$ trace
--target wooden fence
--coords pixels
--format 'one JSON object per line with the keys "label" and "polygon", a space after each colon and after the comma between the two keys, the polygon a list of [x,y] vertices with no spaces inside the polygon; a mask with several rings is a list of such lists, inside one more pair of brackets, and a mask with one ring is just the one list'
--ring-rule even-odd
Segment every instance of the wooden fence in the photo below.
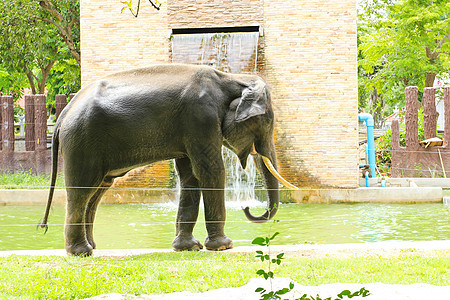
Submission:
{"label": "wooden fence", "polygon": [[[14,118],[14,105],[12,96],[0,96],[0,122],[1,126],[0,135],[0,172],[4,173],[18,171],[26,171],[30,170],[35,174],[49,173],[51,169],[51,142],[47,134],[47,118],[48,114],[46,104],[46,95],[25,95],[25,151],[15,151],[16,140]],[[66,95],[56,95],[55,99],[56,119],[68,103]],[[75,94],[71,94],[68,100],[72,99]]]}
{"label": "wooden fence", "polygon": [[[443,142],[443,146],[433,146],[425,147],[420,145],[418,131],[418,88],[413,86],[405,89],[405,147],[401,147],[399,141],[399,135],[400,133],[398,120],[393,121],[391,126],[392,130],[392,137],[391,141],[392,151],[392,177],[446,177],[450,175],[450,87],[444,87],[443,92],[445,112],[445,124]],[[424,127],[424,140],[436,137],[437,112],[436,111],[435,98],[436,92],[435,88],[425,88],[423,95]]]}

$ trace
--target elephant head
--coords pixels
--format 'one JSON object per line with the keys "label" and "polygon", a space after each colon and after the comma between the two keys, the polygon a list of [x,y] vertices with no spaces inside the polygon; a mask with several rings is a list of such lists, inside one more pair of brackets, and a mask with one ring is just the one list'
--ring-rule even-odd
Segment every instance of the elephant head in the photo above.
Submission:
{"label": "elephant head", "polygon": [[[247,158],[251,153],[255,154],[254,158],[258,168],[264,179],[268,195],[268,203],[267,210],[262,216],[253,216],[250,212],[248,207],[244,208],[244,213],[249,220],[255,222],[265,222],[271,219],[275,214],[277,210],[279,202],[279,184],[277,178],[272,173],[276,168],[277,162],[273,135],[274,127],[274,115],[271,102],[270,92],[265,82],[257,76],[256,79],[242,85],[241,95],[231,102],[229,109],[225,116],[222,128],[224,139],[224,145],[229,148],[237,154],[243,168],[245,168],[247,163]],[[267,163],[264,163],[264,158]]]}

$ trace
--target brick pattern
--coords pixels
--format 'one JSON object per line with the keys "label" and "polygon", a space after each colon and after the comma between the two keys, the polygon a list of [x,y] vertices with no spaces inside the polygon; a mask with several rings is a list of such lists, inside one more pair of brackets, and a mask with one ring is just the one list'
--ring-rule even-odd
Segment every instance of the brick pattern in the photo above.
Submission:
{"label": "brick pattern", "polygon": [[199,28],[222,27],[247,26],[253,26],[262,24],[263,20],[263,0],[198,0],[194,1],[190,0],[173,0],[168,2],[168,20],[169,28]]}
{"label": "brick pattern", "polygon": [[171,172],[174,172],[174,169],[170,162],[171,161],[161,161],[148,166],[140,167],[133,170],[129,172],[124,176],[120,178],[116,178],[114,182],[114,186],[118,188],[137,188],[158,187],[169,188],[174,187],[175,183],[171,182]]}
{"label": "brick pattern", "polygon": [[[170,161],[161,161],[148,166],[140,167],[128,172],[125,176],[117,178],[115,180],[112,188],[108,190],[102,198],[102,201],[106,203],[112,203],[121,202],[124,197],[128,201],[130,189],[134,195],[141,195],[142,197],[135,196],[140,199],[138,202],[150,201],[145,199],[151,197],[155,194],[159,195],[159,193],[155,191],[147,191],[142,189],[149,188],[157,188],[170,189],[175,187],[176,183],[173,176],[174,168]],[[168,191],[170,194],[170,190],[166,190]]]}
{"label": "brick pattern", "polygon": [[81,66],[82,72],[82,86],[85,86],[91,82],[112,73],[157,63],[165,63],[169,62],[168,50],[169,44],[167,25],[167,6],[163,5],[160,11],[155,10],[147,3],[142,1],[138,18],[133,17],[127,9],[121,14],[122,5],[120,1],[80,0],[80,6],[81,22],[80,20],[82,62]]}
{"label": "brick pattern", "polygon": [[272,96],[274,100],[277,119],[276,124],[278,153],[281,171],[287,178],[301,186],[325,186],[356,187],[358,174],[357,159],[357,89],[356,2],[352,0],[343,1],[331,0],[285,1],[264,1],[265,65],[266,77],[272,87]]}
{"label": "brick pattern", "polygon": [[[127,9],[121,14],[122,5],[119,1],[81,0],[80,7],[81,19],[82,87],[109,74],[138,67],[142,67],[157,63],[169,63],[169,41],[167,21],[167,6],[163,5],[160,11],[154,10],[147,2],[142,2],[138,18],[133,17]],[[165,161],[148,167],[139,168],[116,180],[114,184],[115,187],[166,187],[169,183],[169,162]],[[106,200],[115,196],[113,190],[104,196]]]}
{"label": "brick pattern", "polygon": [[120,14],[121,5],[119,1],[81,0],[82,58],[82,85],[112,72],[153,63],[170,61],[170,47],[169,30],[173,28],[193,28],[260,25],[264,30],[264,37],[260,39],[258,69],[271,86],[276,115],[276,139],[280,170],[287,179],[300,186],[321,186],[356,187],[358,182],[357,85],[356,0],[310,0],[306,1],[294,0],[267,1],[259,0],[232,1],[202,0],[193,1],[183,0],[171,0],[158,12],[143,2],[140,15],[137,19],[126,13]]}

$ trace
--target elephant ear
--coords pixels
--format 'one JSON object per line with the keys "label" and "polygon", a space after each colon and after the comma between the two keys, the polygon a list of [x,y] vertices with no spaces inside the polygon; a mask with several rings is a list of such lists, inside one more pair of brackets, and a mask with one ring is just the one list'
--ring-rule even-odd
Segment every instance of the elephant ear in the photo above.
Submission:
{"label": "elephant ear", "polygon": [[265,114],[266,112],[267,105],[266,84],[262,80],[258,80],[249,86],[243,89],[241,98],[237,107],[235,117],[235,122],[241,122],[255,116]]}

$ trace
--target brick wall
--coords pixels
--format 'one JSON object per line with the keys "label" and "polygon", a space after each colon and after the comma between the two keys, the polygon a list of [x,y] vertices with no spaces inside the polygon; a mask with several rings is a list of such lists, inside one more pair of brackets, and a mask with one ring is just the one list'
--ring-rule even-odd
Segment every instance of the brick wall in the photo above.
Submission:
{"label": "brick wall", "polygon": [[245,26],[260,25],[263,21],[263,0],[198,0],[194,1],[190,0],[173,0],[168,2],[168,23],[170,28],[198,28],[238,26]]}
{"label": "brick wall", "polygon": [[120,1],[80,0],[81,27],[82,77],[82,86],[85,86],[91,82],[108,74],[156,63],[165,63],[169,62],[168,50],[169,46],[167,23],[167,6],[163,6],[159,12],[143,0],[138,18],[133,17],[126,9],[121,15],[121,10],[124,5]]}
{"label": "brick wall", "polygon": [[358,174],[357,163],[357,64],[356,31],[356,0],[317,0],[299,1],[285,0],[283,1],[264,1],[265,66],[267,79],[272,87],[272,97],[275,103],[277,120],[277,144],[281,171],[286,177],[300,185],[304,182],[311,182],[307,185],[323,185],[345,187],[356,187]]}
{"label": "brick wall", "polygon": [[321,186],[356,187],[358,178],[357,127],[357,70],[356,29],[356,0],[310,0],[306,1],[294,0],[267,1],[259,0],[229,1],[207,0],[173,0],[163,5],[161,11],[156,11],[147,3],[143,1],[139,18],[134,18],[127,11],[120,15],[121,1],[81,0],[82,64],[82,85],[107,74],[119,70],[161,62],[170,62],[170,29],[239,26],[263,26],[264,36],[260,38],[258,70],[271,85],[276,115],[276,139],[281,173],[291,181],[301,186]]}

